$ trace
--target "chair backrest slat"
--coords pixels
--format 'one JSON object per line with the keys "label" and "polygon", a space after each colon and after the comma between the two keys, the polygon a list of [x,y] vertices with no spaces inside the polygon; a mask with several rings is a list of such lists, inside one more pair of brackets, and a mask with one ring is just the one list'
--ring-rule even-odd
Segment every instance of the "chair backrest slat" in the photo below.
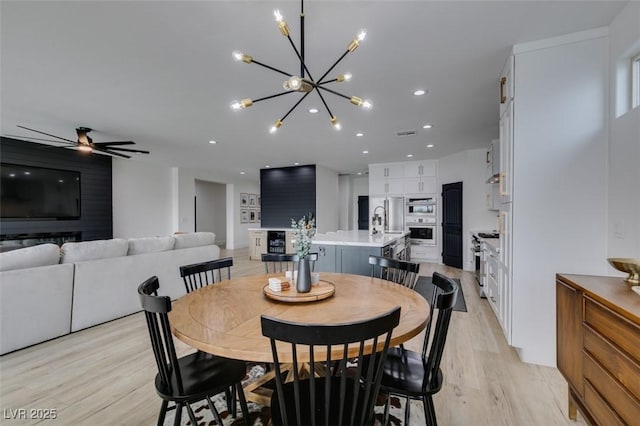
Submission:
{"label": "chair backrest slat", "polygon": [[[231,279],[231,268],[233,265],[233,261],[232,257],[227,257],[219,259],[186,265],[180,267],[180,275],[183,279],[187,293],[223,280],[227,280]],[[226,274],[221,273],[226,270]]]}
{"label": "chair backrest slat", "polygon": [[369,258],[369,263],[371,266],[371,276],[383,279],[397,283],[409,288],[414,289],[419,275],[420,264],[418,262],[414,262],[371,255]]}
{"label": "chair backrest slat", "polygon": [[[283,273],[288,270],[297,270],[297,266],[299,258],[296,254],[287,254],[267,253],[261,255],[261,259],[265,267],[265,273],[269,274],[278,273]],[[313,272],[318,257],[318,253],[309,253],[308,257],[311,269]]]}
{"label": "chair backrest slat", "polygon": [[[285,321],[263,315],[261,321],[263,335],[270,337],[276,372],[276,395],[283,425],[292,424],[295,418],[296,424],[315,424],[319,422],[324,424],[361,425],[370,423],[373,419],[373,410],[381,381],[384,362],[391,338],[391,331],[399,324],[400,306],[386,313],[368,320],[343,324],[307,324]],[[293,365],[293,401],[286,400],[280,364],[278,362],[277,341],[290,343]],[[300,347],[306,347],[304,352],[309,354],[310,365],[310,378],[304,380],[309,392],[302,392],[301,382],[298,372],[300,362],[297,357],[301,352]],[[344,371],[337,378],[331,370],[332,366],[340,366],[346,371],[347,363],[355,357],[349,355],[349,348],[358,348],[356,375],[348,374]],[[320,378],[315,378],[313,363],[316,362],[315,351],[321,348],[326,352],[324,375]],[[370,354],[366,374],[361,375],[362,366],[365,362],[365,341],[380,351]],[[337,346],[341,348],[341,356],[337,359],[331,358],[331,349]],[[296,415],[289,419],[287,413],[291,413],[291,404]],[[318,418],[310,417],[311,413],[320,413]],[[324,383],[323,389],[317,389],[318,383]],[[323,405],[316,407],[316,401],[322,401]]]}

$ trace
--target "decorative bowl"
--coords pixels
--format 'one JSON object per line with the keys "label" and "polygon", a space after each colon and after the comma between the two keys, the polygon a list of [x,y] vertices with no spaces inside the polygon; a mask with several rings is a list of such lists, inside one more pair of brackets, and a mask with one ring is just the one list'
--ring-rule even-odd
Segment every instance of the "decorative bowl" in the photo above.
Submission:
{"label": "decorative bowl", "polygon": [[631,284],[635,284],[636,285],[640,284],[640,259],[636,258],[609,258],[607,259],[611,266],[618,270],[629,274],[625,281]]}

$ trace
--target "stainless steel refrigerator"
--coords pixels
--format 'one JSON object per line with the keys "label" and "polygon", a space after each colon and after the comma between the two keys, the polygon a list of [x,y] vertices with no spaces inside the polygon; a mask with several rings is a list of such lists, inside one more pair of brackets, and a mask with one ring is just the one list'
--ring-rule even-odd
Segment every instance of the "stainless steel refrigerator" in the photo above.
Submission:
{"label": "stainless steel refrigerator", "polygon": [[404,231],[404,209],[405,211],[404,197],[371,197],[369,200],[369,229],[370,233],[377,232],[396,233],[400,233]]}

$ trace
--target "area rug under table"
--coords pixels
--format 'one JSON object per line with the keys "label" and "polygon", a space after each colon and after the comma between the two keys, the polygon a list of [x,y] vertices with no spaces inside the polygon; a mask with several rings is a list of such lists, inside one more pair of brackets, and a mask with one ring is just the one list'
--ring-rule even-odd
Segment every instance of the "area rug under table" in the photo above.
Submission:
{"label": "area rug under table", "polygon": [[[244,422],[239,404],[237,408],[238,417],[234,419],[228,410],[224,394],[217,394],[212,400],[223,422],[223,426],[243,426]],[[267,426],[271,417],[271,412],[270,408],[253,402],[248,401],[249,419],[248,424],[252,426]],[[199,426],[211,426],[218,425],[211,412],[206,401],[203,401],[192,405]],[[404,417],[405,399],[392,396],[390,403],[389,425],[400,426]],[[247,371],[247,375],[243,381],[243,385],[248,384],[264,374],[265,369],[262,364],[248,365]],[[375,409],[376,417],[376,425],[381,425],[383,417],[386,396],[379,396]],[[173,425],[175,415],[175,411],[169,411],[166,416],[164,425]],[[191,425],[186,409],[183,409],[182,416],[182,424]],[[158,408],[160,405],[160,400],[158,400]]]}

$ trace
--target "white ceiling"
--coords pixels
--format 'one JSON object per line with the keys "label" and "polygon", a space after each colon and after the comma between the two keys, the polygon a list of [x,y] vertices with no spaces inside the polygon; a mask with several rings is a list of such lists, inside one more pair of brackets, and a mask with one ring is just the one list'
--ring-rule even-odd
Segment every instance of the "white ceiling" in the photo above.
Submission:
{"label": "white ceiling", "polygon": [[[93,141],[134,140],[139,148],[152,151],[149,156],[137,155],[134,160],[213,170],[226,179],[258,179],[260,168],[314,163],[345,174],[366,170],[369,163],[418,159],[438,158],[467,149],[487,147],[498,135],[497,79],[511,45],[608,25],[627,2],[608,1],[337,1],[305,1],[306,63],[314,78],[319,77],[340,56],[360,29],[367,28],[367,38],[353,54],[349,54],[331,74],[350,71],[354,80],[330,87],[341,92],[372,100],[374,108],[367,112],[330,93],[324,98],[343,126],[339,133],[333,129],[319,96],[312,92],[286,120],[276,135],[268,134],[269,126],[288,111],[300,95],[292,94],[259,103],[243,111],[231,111],[229,102],[247,97],[255,99],[282,91],[284,76],[252,64],[233,62],[231,51],[240,50],[265,63],[299,75],[295,53],[277,28],[271,12],[278,7],[289,24],[295,44],[299,44],[299,1],[44,1],[1,1],[1,135],[39,136],[16,127],[21,125],[75,140],[75,126],[91,126]],[[396,131],[417,130],[417,136],[397,137]],[[418,88],[428,89],[428,94],[418,98],[411,94]],[[423,123],[433,123],[434,129],[422,130]],[[321,111],[313,116],[307,110],[315,106]]]}

